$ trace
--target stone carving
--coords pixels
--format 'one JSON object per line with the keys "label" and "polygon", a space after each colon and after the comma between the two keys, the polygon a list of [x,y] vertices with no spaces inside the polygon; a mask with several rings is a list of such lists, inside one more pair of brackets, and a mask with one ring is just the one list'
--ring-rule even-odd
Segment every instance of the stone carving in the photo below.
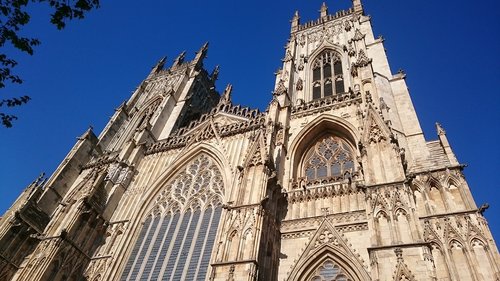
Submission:
{"label": "stone carving", "polygon": [[303,89],[303,80],[299,77],[296,83],[296,90],[298,91],[302,91]]}
{"label": "stone carving", "polygon": [[111,163],[115,162],[118,157],[118,154],[106,152],[105,153],[101,155],[95,159],[91,160],[89,163],[85,164],[82,168],[83,170],[88,169],[105,166]]}
{"label": "stone carving", "polygon": [[306,61],[306,57],[303,55],[301,55],[299,61],[299,65],[298,63],[297,69],[298,71],[302,71],[304,69],[304,65]]}
{"label": "stone carving", "polygon": [[265,141],[264,141],[263,137],[262,132],[256,135],[255,140],[250,150],[249,150],[244,162],[245,162],[247,166],[255,166],[263,164],[266,162],[265,151],[263,151]]}
{"label": "stone carving", "polygon": [[275,144],[278,146],[283,144],[284,140],[284,129],[279,129],[276,135],[276,139]]}
{"label": "stone carving", "polygon": [[97,277],[100,276],[104,275],[104,273],[109,265],[111,264],[111,258],[109,257],[104,257],[106,258],[101,258],[93,259],[85,271],[83,275],[88,280],[96,280]]}
{"label": "stone carving", "polygon": [[284,69],[281,74],[282,79],[284,83],[288,82],[289,80],[289,72],[285,69]]}
{"label": "stone carving", "polygon": [[350,42],[354,41],[358,41],[364,39],[365,37],[365,35],[361,33],[361,32],[358,28],[357,30],[356,28],[355,33],[352,39],[348,41],[350,41]]}
{"label": "stone carving", "polygon": [[279,96],[285,94],[287,94],[287,88],[284,83],[286,82],[284,80],[280,80],[278,83],[278,85],[274,93],[274,95]]}
{"label": "stone carving", "polygon": [[157,98],[154,102],[152,102],[146,107],[140,111],[141,113],[139,121],[140,121],[137,126],[138,131],[140,131],[148,127],[149,126],[149,122],[152,118],[154,114],[157,110],[162,101],[162,99],[161,98]]}
{"label": "stone carving", "polygon": [[287,49],[284,59],[281,61],[286,62],[288,62],[292,60],[293,58],[293,57],[289,49]]}
{"label": "stone carving", "polygon": [[393,280],[396,281],[416,281],[415,277],[409,269],[407,265],[405,263],[402,255],[403,251],[401,248],[396,248],[394,251],[397,257],[397,261],[396,270],[395,269]]}
{"label": "stone carving", "polygon": [[301,46],[304,46],[306,42],[306,36],[305,34],[301,34],[298,39],[300,41],[298,41]]}
{"label": "stone carving", "polygon": [[350,31],[352,27],[350,22],[347,20],[344,22],[344,28],[346,32],[349,32]]}
{"label": "stone carving", "polygon": [[385,135],[383,134],[381,129],[380,128],[377,123],[373,122],[370,127],[369,130],[369,142],[372,143],[378,143],[386,139]]}
{"label": "stone carving", "polygon": [[356,51],[355,50],[352,43],[349,43],[347,49],[348,54],[350,57],[354,57],[356,55]]}
{"label": "stone carving", "polygon": [[338,246],[338,241],[334,236],[329,230],[324,230],[319,236],[314,245],[315,249],[316,248],[323,245],[328,243],[333,245]]}
{"label": "stone carving", "polygon": [[338,35],[343,33],[345,24],[344,24],[340,21],[336,21],[338,22],[333,22],[323,26],[312,29],[309,31],[305,33],[307,37],[307,41],[311,43],[319,42],[333,38]]}
{"label": "stone carving", "polygon": [[110,181],[114,184],[120,184],[124,186],[125,187],[127,187],[131,179],[131,175],[133,174],[133,167],[129,166],[122,162],[118,163],[119,162],[115,162],[110,164],[107,170],[107,174],[105,180],[109,180]]}
{"label": "stone carving", "polygon": [[358,58],[355,64],[356,67],[363,67],[369,65],[372,61],[372,59],[367,57],[364,51],[362,49],[360,50],[359,51]]}
{"label": "stone carving", "polygon": [[353,62],[350,67],[350,69],[352,77],[357,77],[358,75],[357,67],[355,63]]}
{"label": "stone carving", "polygon": [[[190,143],[195,139],[199,141],[209,139],[214,137],[214,134],[206,134],[202,131],[194,130],[189,133],[185,132],[199,125],[204,121],[208,122],[209,116],[212,116],[216,113],[211,113],[211,115],[202,115],[198,121],[194,122],[187,127],[175,132],[172,136],[162,141],[154,143],[148,146],[145,153],[147,155],[183,147]],[[263,114],[256,110],[248,110],[248,108],[241,109],[239,106],[232,106],[230,111],[240,113],[244,116],[248,116],[249,120],[247,121],[241,121],[216,128],[220,137],[227,137],[246,132],[252,131],[262,127],[265,122],[265,118],[263,118]]]}
{"label": "stone carving", "polygon": [[335,95],[320,99],[315,100],[305,103],[297,103],[292,109],[292,119],[300,118],[321,112],[326,112],[328,111],[345,107],[354,106],[362,102],[361,93],[348,92],[341,94]]}

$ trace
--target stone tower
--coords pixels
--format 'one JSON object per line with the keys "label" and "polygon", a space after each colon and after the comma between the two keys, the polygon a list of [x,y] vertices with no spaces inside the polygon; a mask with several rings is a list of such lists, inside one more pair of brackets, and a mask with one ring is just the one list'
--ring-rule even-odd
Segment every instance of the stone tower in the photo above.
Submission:
{"label": "stone tower", "polygon": [[410,98],[403,73],[392,74],[381,38],[374,38],[369,17],[365,15],[360,0],[354,0],[351,9],[330,14],[326,5],[322,5],[318,19],[302,24],[298,11],[292,18],[290,35],[269,105],[264,112],[233,104],[229,84],[221,94],[214,89],[219,67],[208,73],[202,65],[209,46],[205,43],[190,62],[182,52],[168,68],[165,59],[160,60],[128,100],[120,106],[99,136],[90,129],[83,134],[54,173],[47,180],[42,176],[29,185],[0,221],[0,280],[263,280],[345,280],[355,281],[368,280],[500,280],[498,250],[480,209],[475,203],[443,128],[437,123],[437,140],[426,142]]}

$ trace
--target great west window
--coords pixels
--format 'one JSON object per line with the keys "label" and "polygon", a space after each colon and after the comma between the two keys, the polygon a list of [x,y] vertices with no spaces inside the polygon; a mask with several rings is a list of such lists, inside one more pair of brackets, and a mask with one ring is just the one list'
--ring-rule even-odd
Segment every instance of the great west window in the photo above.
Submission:
{"label": "great west window", "polygon": [[220,172],[212,160],[205,155],[201,155],[186,166],[162,191],[156,199],[154,208],[145,219],[120,280],[206,280],[210,259],[221,214],[221,205],[223,193],[223,184]]}

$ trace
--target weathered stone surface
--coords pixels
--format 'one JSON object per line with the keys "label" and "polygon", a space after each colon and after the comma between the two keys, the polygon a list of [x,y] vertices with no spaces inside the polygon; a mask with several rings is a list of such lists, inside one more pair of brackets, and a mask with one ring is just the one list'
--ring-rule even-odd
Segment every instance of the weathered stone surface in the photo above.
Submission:
{"label": "weathered stone surface", "polygon": [[443,128],[437,124],[437,140],[425,141],[402,72],[393,74],[387,61],[382,38],[374,38],[369,17],[364,14],[360,0],[353,0],[353,8],[330,15],[324,3],[317,20],[302,24],[297,12],[292,19],[291,32],[270,102],[265,112],[233,104],[230,84],[222,94],[215,91],[218,68],[209,74],[202,66],[209,45],[204,45],[190,62],[182,52],[168,68],[161,59],[125,104],[119,107],[98,138],[90,129],[84,133],[53,175],[46,180],[38,179],[28,187],[0,221],[0,280],[154,280],[170,277],[174,280],[442,280],[496,280],[500,279],[498,250],[482,214],[483,208],[477,208]]}

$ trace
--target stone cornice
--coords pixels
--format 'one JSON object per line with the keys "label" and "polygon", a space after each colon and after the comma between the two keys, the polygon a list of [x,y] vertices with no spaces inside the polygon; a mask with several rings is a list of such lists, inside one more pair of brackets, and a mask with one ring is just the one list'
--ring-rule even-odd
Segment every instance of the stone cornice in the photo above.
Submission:
{"label": "stone cornice", "polygon": [[453,216],[461,215],[474,214],[479,213],[480,210],[478,209],[472,209],[468,210],[455,212],[444,213],[429,215],[419,217],[420,220],[424,220],[432,218],[437,218]]}
{"label": "stone cornice", "polygon": [[387,250],[395,248],[407,248],[420,247],[424,246],[426,247],[430,247],[430,243],[428,242],[419,242],[415,243],[406,243],[394,244],[390,245],[378,246],[368,247],[367,250],[369,252],[383,250]]}
{"label": "stone cornice", "polygon": [[[157,153],[183,147],[190,143],[194,141],[201,141],[211,139],[215,137],[215,133],[212,131],[199,131],[186,135],[176,135],[168,138],[162,141],[154,143],[148,146],[147,146],[145,154],[146,155]],[[243,133],[250,131],[256,130],[265,126],[265,117],[255,118],[246,122],[242,122],[233,124],[230,124],[217,128],[219,136],[222,137],[227,137]]]}

